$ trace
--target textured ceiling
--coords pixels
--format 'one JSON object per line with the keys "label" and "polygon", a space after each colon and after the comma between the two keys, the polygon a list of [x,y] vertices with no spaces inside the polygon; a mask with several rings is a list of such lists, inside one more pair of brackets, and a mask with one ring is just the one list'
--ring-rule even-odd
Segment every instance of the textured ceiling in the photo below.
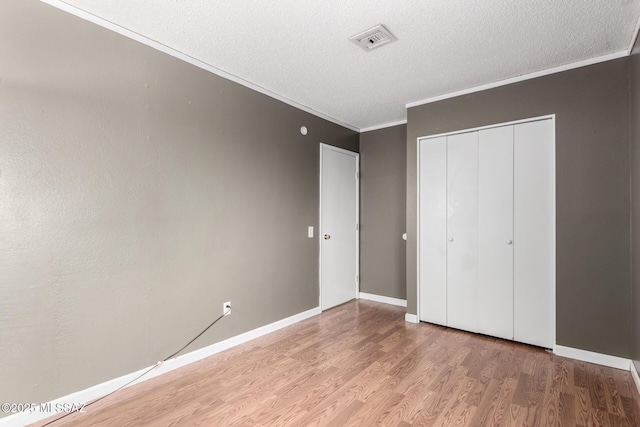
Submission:
{"label": "textured ceiling", "polygon": [[[67,4],[162,44],[275,94],[359,129],[406,119],[405,104],[527,74],[627,51],[631,44],[640,14],[640,0],[431,0],[391,1],[373,0],[327,1],[279,0],[273,1],[241,0],[64,0]],[[349,41],[349,37],[379,23],[384,24],[399,40],[368,53]],[[43,0],[48,3],[62,5],[60,0]]]}

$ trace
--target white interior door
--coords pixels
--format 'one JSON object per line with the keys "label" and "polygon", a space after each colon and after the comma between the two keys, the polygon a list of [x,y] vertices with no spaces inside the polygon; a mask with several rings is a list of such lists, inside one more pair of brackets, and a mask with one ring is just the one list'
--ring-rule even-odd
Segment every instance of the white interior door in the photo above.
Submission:
{"label": "white interior door", "polygon": [[516,221],[514,231],[514,340],[552,349],[555,340],[555,150],[554,121],[549,119],[529,123],[517,124],[514,130],[514,182],[515,192],[514,207]]}
{"label": "white interior door", "polygon": [[449,136],[447,147],[447,300],[447,310],[448,326],[475,332],[478,327],[478,291],[477,287],[478,271],[478,132],[471,132]]}
{"label": "white interior door", "polygon": [[420,252],[419,265],[420,279],[420,320],[447,326],[447,152],[447,137],[438,137],[420,141],[420,159],[419,178],[420,192],[419,196],[420,218],[419,244]]}
{"label": "white interior door", "polygon": [[503,126],[479,131],[478,194],[479,219],[478,224],[478,332],[507,339],[513,339],[513,153],[513,126]]}
{"label": "white interior door", "polygon": [[320,303],[322,311],[356,298],[357,288],[358,243],[358,154],[321,143],[320,230]]}

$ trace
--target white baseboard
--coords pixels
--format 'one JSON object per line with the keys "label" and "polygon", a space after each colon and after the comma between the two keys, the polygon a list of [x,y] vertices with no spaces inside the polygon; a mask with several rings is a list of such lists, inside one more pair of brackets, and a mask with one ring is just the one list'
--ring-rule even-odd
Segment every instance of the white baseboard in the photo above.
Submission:
{"label": "white baseboard", "polygon": [[407,305],[407,300],[390,297],[373,294],[363,292],[359,292],[359,298],[362,299],[374,301],[388,304],[397,306],[406,307]]}
{"label": "white baseboard", "polygon": [[[320,306],[258,328],[191,352],[165,362],[131,385],[145,381],[215,354],[230,348],[296,323],[321,313]],[[57,404],[84,404],[107,394],[140,375],[152,367],[150,366],[140,370],[102,383],[57,399],[42,405],[48,407],[55,408]],[[32,412],[22,412],[0,419],[0,426],[4,427],[13,426],[22,426],[36,422],[54,415],[65,415],[61,412],[41,412],[39,406]]]}
{"label": "white baseboard", "polygon": [[564,346],[556,345],[554,353],[558,355],[600,365],[626,370],[630,370],[630,360],[625,358],[588,351]]}
{"label": "white baseboard", "polygon": [[637,389],[640,394],[640,377],[634,363],[633,364],[633,360],[631,360],[630,363],[630,371]]}
{"label": "white baseboard", "polygon": [[411,323],[419,323],[419,320],[417,316],[418,315],[407,313],[405,315],[405,321]]}

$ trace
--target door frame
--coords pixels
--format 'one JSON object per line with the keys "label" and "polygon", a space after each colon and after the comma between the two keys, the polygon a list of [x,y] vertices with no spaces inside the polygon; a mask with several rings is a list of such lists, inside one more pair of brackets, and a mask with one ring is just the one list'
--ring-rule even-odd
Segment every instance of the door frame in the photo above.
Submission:
{"label": "door frame", "polygon": [[348,155],[354,157],[356,162],[355,192],[356,200],[356,214],[355,223],[356,231],[355,235],[356,243],[355,257],[356,275],[354,279],[355,287],[355,298],[359,299],[359,254],[360,250],[359,245],[359,222],[360,200],[359,190],[360,174],[359,153],[353,152],[348,150],[333,146],[324,143],[320,143],[319,150],[320,150],[319,173],[319,224],[317,236],[318,240],[319,258],[319,298],[318,302],[320,310],[322,311],[322,236],[323,232],[322,211],[322,202],[323,190],[322,186],[323,178],[323,150],[325,149]]}
{"label": "door frame", "polygon": [[[420,142],[426,140],[434,138],[459,134],[512,125],[527,123],[544,120],[551,119],[553,124],[553,145],[554,149],[553,170],[553,178],[554,184],[553,189],[554,211],[554,215],[556,215],[556,189],[556,160],[555,156],[556,138],[556,114],[550,114],[520,120],[505,122],[460,130],[430,135],[421,136],[416,139],[417,152],[416,161],[417,172],[416,191],[416,256],[416,312],[415,323],[421,323],[420,306],[421,287],[420,272],[420,193]],[[557,279],[556,256],[556,243],[553,246],[553,275],[554,279],[552,285],[551,303],[553,308],[552,325],[553,335],[552,339],[553,345],[552,352],[556,353],[557,342],[556,327],[557,314],[556,303],[556,285]],[[554,216],[553,229],[553,239],[557,244],[556,219]],[[406,319],[411,319],[412,315],[407,314]]]}

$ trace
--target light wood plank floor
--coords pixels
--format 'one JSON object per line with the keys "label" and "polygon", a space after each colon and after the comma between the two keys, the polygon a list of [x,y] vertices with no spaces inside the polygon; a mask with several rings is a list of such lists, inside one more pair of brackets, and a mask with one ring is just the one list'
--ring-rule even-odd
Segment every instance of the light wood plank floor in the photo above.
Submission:
{"label": "light wood plank floor", "polygon": [[361,300],[348,303],[320,315],[175,371],[123,390],[88,408],[87,413],[75,414],[57,422],[53,426],[222,426],[323,425],[346,426],[502,426],[640,426],[639,397],[629,372],[576,361],[552,355],[541,349],[428,324],[411,324],[404,321],[404,308]]}

